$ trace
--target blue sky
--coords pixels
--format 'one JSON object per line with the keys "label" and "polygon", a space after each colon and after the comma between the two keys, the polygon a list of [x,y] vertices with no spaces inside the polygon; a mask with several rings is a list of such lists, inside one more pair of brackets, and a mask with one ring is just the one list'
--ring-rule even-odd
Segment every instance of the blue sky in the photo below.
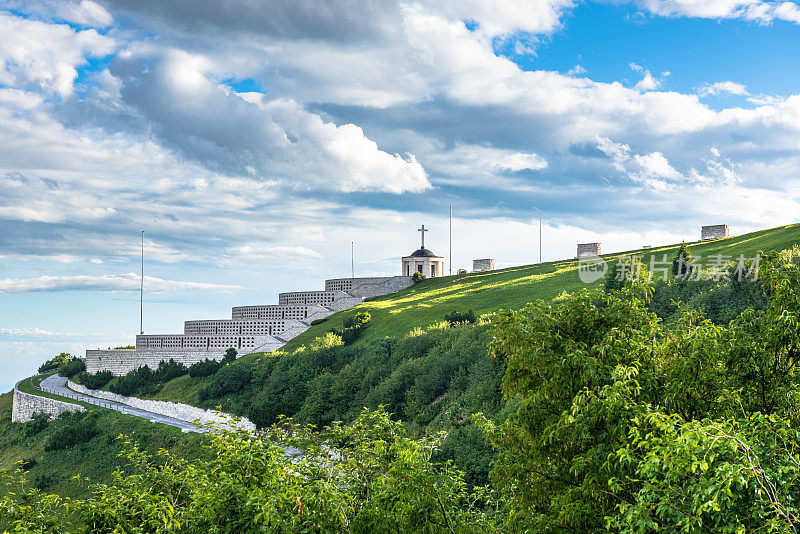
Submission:
{"label": "blue sky", "polygon": [[426,241],[438,254],[447,251],[448,206],[455,206],[453,268],[469,267],[474,257],[494,257],[500,266],[528,263],[539,258],[535,205],[544,212],[544,259],[572,257],[576,242],[601,241],[607,251],[697,238],[701,224],[728,223],[735,233],[795,222],[800,218],[800,74],[795,53],[800,41],[800,6],[794,1],[731,0],[537,1],[338,2],[252,2],[233,9],[213,0],[149,2],[129,0],[0,0],[0,388],[5,390],[53,354],[131,343],[138,327],[139,235],[145,229],[146,266],[145,332],[177,333],[186,319],[227,318],[233,305],[273,303],[280,291],[321,288],[325,279],[350,273],[350,241],[356,241],[356,272],[363,276],[399,273],[399,257],[417,248],[419,224],[431,229]]}

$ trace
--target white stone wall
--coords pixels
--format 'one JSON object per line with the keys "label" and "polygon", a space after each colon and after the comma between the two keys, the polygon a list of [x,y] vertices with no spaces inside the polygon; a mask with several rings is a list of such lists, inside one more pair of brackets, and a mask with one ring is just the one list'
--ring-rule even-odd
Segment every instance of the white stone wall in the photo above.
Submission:
{"label": "white stone wall", "polygon": [[601,243],[586,243],[582,244],[577,244],[577,257],[589,256],[594,255],[598,256],[602,255],[602,250]]}
{"label": "white stone wall", "polygon": [[330,303],[350,296],[342,291],[304,291],[302,292],[287,292],[279,294],[279,304],[284,305],[304,305],[315,304],[327,307],[330,307]]}
{"label": "white stone wall", "polygon": [[232,320],[266,320],[293,319],[307,322],[330,315],[331,311],[324,307],[318,304],[285,305],[279,304],[271,305],[243,306],[232,308]]}
{"label": "white stone wall", "polygon": [[702,226],[701,231],[701,240],[709,240],[725,238],[729,237],[729,225],[710,225],[708,226]]}
{"label": "white stone wall", "polygon": [[195,363],[208,359],[220,361],[224,356],[224,351],[165,351],[161,352],[149,351],[119,350],[86,350],[86,372],[93,373],[108,370],[115,376],[121,376],[141,366],[145,365],[155,370],[161,361],[167,361],[171,359],[188,367]]}
{"label": "white stone wall", "polygon": [[184,321],[184,335],[266,335],[276,336],[287,330],[296,328],[303,325],[301,321],[293,319],[256,319],[252,320],[202,320]]}
{"label": "white stone wall", "polygon": [[424,256],[416,257],[414,256],[402,257],[401,274],[408,277],[413,276],[414,272],[421,272],[427,278],[445,276],[445,263],[443,257],[433,256],[435,257]]}
{"label": "white stone wall", "polygon": [[354,296],[364,298],[370,298],[389,294],[404,289],[413,285],[413,279],[409,276],[396,276],[392,277],[376,277],[354,278],[347,278],[326,280],[325,285],[325,289],[329,291],[334,290],[344,291]]}
{"label": "white stone wall", "polygon": [[[67,384],[69,388],[79,393],[127,405],[139,409],[189,422],[213,423],[217,425],[224,425],[232,422],[233,418],[229,415],[184,404],[165,401],[149,400],[132,397],[127,397],[100,390],[91,390],[70,380]],[[256,428],[254,424],[245,418],[241,418],[239,426],[245,430],[252,431]]]}
{"label": "white stone wall", "polygon": [[136,335],[136,351],[209,351],[226,350],[232,347],[242,353],[269,341],[269,335],[188,335],[179,334],[151,335]]}
{"label": "white stone wall", "polygon": [[489,271],[494,270],[495,266],[494,265],[494,259],[473,259],[473,271]]}
{"label": "white stone wall", "polygon": [[34,413],[39,412],[49,413],[53,419],[65,411],[78,412],[82,412],[86,410],[83,406],[26,393],[19,390],[15,387],[13,393],[12,416],[12,422],[25,422],[29,421]]}

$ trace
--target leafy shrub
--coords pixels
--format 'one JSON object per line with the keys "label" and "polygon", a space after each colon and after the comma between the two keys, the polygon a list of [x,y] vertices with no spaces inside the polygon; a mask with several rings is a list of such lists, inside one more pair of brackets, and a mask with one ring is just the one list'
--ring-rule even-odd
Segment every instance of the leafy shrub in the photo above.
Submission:
{"label": "leafy shrub", "polygon": [[94,374],[86,374],[83,378],[83,385],[90,389],[100,389],[107,385],[111,381],[113,377],[111,371],[101,371]]}
{"label": "leafy shrub", "polygon": [[[172,358],[168,361],[160,361],[157,369],[152,373],[151,382],[159,384],[165,383],[175,378],[179,377],[188,373],[188,369],[182,364],[175,362]],[[235,350],[234,352],[234,359],[235,357]]]}
{"label": "leafy shrub", "polygon": [[123,376],[115,378],[111,383],[109,389],[114,393],[125,396],[132,396],[141,391],[151,384],[153,371],[147,366],[141,366]]}
{"label": "leafy shrub", "polygon": [[40,411],[32,413],[31,419],[24,424],[24,433],[28,436],[32,436],[37,434],[44,430],[47,427],[50,420],[50,414]]}
{"label": "leafy shrub", "polygon": [[22,471],[27,471],[34,467],[37,463],[37,461],[33,458],[25,458],[19,462],[20,469],[24,470]]}
{"label": "leafy shrub", "polygon": [[35,476],[33,480],[33,486],[37,489],[41,491],[47,490],[55,484],[59,479],[56,473],[40,473]]}
{"label": "leafy shrub", "polygon": [[60,353],[60,354],[42,364],[38,369],[39,373],[43,373],[57,369],[62,365],[72,360],[73,356],[67,353]]}
{"label": "leafy shrub", "polygon": [[323,317],[323,318],[316,319],[312,321],[311,321],[310,325],[312,326],[320,324],[326,321],[327,319],[327,317]]}
{"label": "leafy shrub", "polygon": [[343,321],[343,327],[348,328],[365,325],[371,321],[371,315],[367,312],[358,312],[352,316],[346,317]]}
{"label": "leafy shrub", "polygon": [[221,362],[209,359],[204,360],[196,363],[189,367],[189,375],[193,378],[205,377],[213,375],[223,366]]}
{"label": "leafy shrub", "polygon": [[96,414],[91,414],[76,413],[72,414],[65,414],[64,418],[68,420],[69,424],[59,426],[49,437],[45,444],[44,450],[47,452],[66,449],[89,441],[99,433],[96,423]]}
{"label": "leafy shrub", "polygon": [[350,345],[359,338],[363,331],[369,324],[371,320],[371,315],[367,312],[359,312],[352,316],[348,317],[343,320],[344,329],[340,332],[333,332],[341,336],[344,345]]}
{"label": "leafy shrub", "polygon": [[163,384],[171,380],[184,375],[190,372],[185,366],[171,359],[168,361],[160,361],[158,367],[154,372],[147,366],[141,366],[123,376],[115,378],[110,384],[109,389],[114,393],[125,396],[150,395],[157,393]]}
{"label": "leafy shrub", "polygon": [[232,362],[236,359],[237,355],[237,352],[235,348],[231,347],[232,348],[227,349],[224,356],[222,360],[223,364]]}
{"label": "leafy shrub", "polygon": [[467,270],[462,268],[457,270],[457,274],[458,276],[462,276],[467,274]]}
{"label": "leafy shrub", "polygon": [[58,372],[59,376],[70,378],[74,377],[77,374],[86,370],[85,361],[81,359],[76,358],[71,361],[61,365]]}
{"label": "leafy shrub", "polygon": [[198,392],[198,397],[201,402],[211,398],[221,398],[228,394],[241,391],[248,386],[252,378],[253,372],[253,365],[248,362],[239,362],[235,364],[224,366],[214,375],[209,384]]}
{"label": "leafy shrub", "polygon": [[425,279],[425,277],[421,272],[417,271],[412,275],[412,279],[414,283],[419,282]]}
{"label": "leafy shrub", "polygon": [[467,310],[469,311],[463,312],[453,311],[445,315],[444,319],[452,326],[459,324],[467,323],[471,324],[476,322],[476,316],[472,310]]}

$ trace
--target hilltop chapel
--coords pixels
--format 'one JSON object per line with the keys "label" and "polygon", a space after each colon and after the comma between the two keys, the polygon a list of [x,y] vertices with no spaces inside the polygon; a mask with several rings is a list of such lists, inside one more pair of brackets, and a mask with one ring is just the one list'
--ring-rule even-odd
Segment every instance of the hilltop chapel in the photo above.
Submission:
{"label": "hilltop chapel", "polygon": [[438,277],[444,275],[444,258],[435,254],[430,250],[425,248],[425,232],[430,231],[423,226],[417,231],[421,232],[421,248],[415,251],[408,256],[402,258],[402,269],[401,274],[404,276],[411,276],[415,272],[419,272],[428,277]]}

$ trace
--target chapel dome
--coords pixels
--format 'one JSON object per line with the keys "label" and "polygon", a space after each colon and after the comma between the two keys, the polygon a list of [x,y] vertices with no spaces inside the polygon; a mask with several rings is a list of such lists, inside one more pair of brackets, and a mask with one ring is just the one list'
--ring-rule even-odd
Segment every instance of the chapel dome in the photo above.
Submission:
{"label": "chapel dome", "polygon": [[438,257],[431,250],[424,248],[420,248],[411,254],[410,257]]}

